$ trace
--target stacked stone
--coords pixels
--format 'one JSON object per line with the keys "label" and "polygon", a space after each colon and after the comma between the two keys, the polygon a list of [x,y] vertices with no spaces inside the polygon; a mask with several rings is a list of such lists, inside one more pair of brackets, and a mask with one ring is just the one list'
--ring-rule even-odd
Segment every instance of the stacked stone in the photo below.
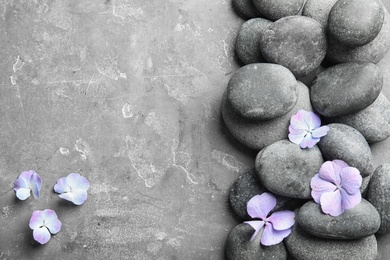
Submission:
{"label": "stacked stone", "polygon": [[[259,152],[255,160],[255,168],[239,177],[230,190],[230,203],[237,216],[243,220],[251,220],[247,212],[247,203],[253,196],[272,191],[278,202],[274,210],[287,209],[296,211],[296,221],[291,234],[281,243],[274,246],[263,246],[258,239],[250,240],[254,230],[244,223],[234,227],[227,239],[226,248],[226,258],[230,260],[273,259],[338,259],[375,259],[377,252],[376,233],[385,234],[390,232],[390,164],[384,164],[374,170],[373,158],[369,144],[385,140],[390,136],[390,103],[382,93],[383,75],[376,65],[384,56],[390,47],[390,15],[379,0],[233,0],[234,7],[241,16],[248,18],[238,33],[235,47],[237,55],[245,65],[232,75],[222,100],[222,116],[227,127],[234,137],[244,145]],[[336,217],[322,213],[321,207],[312,200],[310,182],[324,161],[340,159],[360,171],[363,181],[361,189],[364,198],[360,204]],[[328,133],[312,149],[303,149],[288,140],[288,129],[291,117],[302,109],[319,114],[329,127]],[[316,76],[308,87],[300,81]]]}

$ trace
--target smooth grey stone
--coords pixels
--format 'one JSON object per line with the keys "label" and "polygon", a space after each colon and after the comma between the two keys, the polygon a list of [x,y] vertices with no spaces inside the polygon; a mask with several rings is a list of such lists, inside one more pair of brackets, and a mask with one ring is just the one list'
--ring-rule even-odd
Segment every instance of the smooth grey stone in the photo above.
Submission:
{"label": "smooth grey stone", "polygon": [[329,15],[329,26],[328,28],[330,35],[342,44],[352,47],[358,47],[369,43],[376,37],[382,28],[384,16],[384,11],[381,3],[376,0],[339,0],[333,7]]}
{"label": "smooth grey stone", "polygon": [[309,201],[301,207],[297,216],[297,220],[300,226],[307,232],[314,236],[323,238],[334,239],[356,239],[365,237],[374,234],[378,231],[381,222],[379,214],[375,207],[366,200],[362,199],[361,203],[357,205],[352,209],[346,211],[339,216],[335,217],[322,213],[321,206],[313,201]]}
{"label": "smooth grey stone", "polygon": [[235,44],[235,49],[237,54],[241,61],[245,64],[265,62],[265,60],[261,53],[260,46],[261,36],[268,26],[272,24],[272,22],[266,19],[260,18],[255,18],[247,21],[242,25],[238,33]]}
{"label": "smooth grey stone", "polygon": [[329,14],[333,6],[338,0],[307,0],[307,1],[304,7],[302,15],[305,16],[310,17],[314,19],[320,23],[323,27],[323,28],[327,28],[328,26],[328,20]]}
{"label": "smooth grey stone", "polygon": [[336,40],[332,37],[329,37],[328,45],[328,49],[326,57],[327,60],[332,63],[344,63],[354,61],[362,61],[371,62],[377,64],[385,55],[390,47],[390,16],[388,12],[384,8],[385,12],[384,17],[384,22],[380,32],[374,40],[367,44],[362,46],[353,48],[345,46]]}
{"label": "smooth grey stone", "polygon": [[317,143],[323,155],[326,160],[333,160],[337,159],[342,160],[350,166],[358,169],[363,178],[370,175],[374,172],[372,154],[369,146],[362,134],[352,127],[342,124],[334,123],[328,125],[329,129],[328,133]]}
{"label": "smooth grey stone", "polygon": [[287,1],[283,0],[253,0],[253,2],[256,7],[261,14],[265,17],[273,21],[277,20],[284,17],[295,15],[299,15],[304,5],[305,1],[306,0],[291,0]]}
{"label": "smooth grey stone", "polygon": [[292,232],[284,241],[289,254],[295,259],[302,260],[339,260],[343,259],[364,260],[375,260],[377,253],[377,241],[374,234],[361,239],[351,240],[339,240],[319,238],[311,235],[303,230],[297,222],[293,227]]}
{"label": "smooth grey stone", "polygon": [[235,112],[241,116],[249,119],[258,120],[267,120],[279,117],[287,113],[295,106],[298,97],[297,82],[294,76],[289,70],[282,66],[276,64],[264,63],[253,63],[240,68],[232,76],[227,87],[227,100]]}
{"label": "smooth grey stone", "polygon": [[317,69],[325,57],[327,48],[327,41],[324,29],[319,22],[309,17],[301,16],[290,16],[278,20],[268,27],[263,34],[260,47],[264,58],[269,62],[279,64],[291,70],[295,76],[300,77],[308,75],[311,72]]}
{"label": "smooth grey stone", "polygon": [[312,111],[308,89],[302,82],[298,82],[297,88],[298,92],[298,101],[292,110],[288,113],[272,120],[262,121],[256,121],[245,118],[236,113],[231,107],[227,101],[226,94],[226,90],[222,100],[222,116],[226,126],[232,135],[242,144],[254,150],[258,151],[270,144],[283,139],[287,139],[288,135],[288,127],[290,123],[291,116],[297,113],[298,110],[303,109],[310,111]]}
{"label": "smooth grey stone", "polygon": [[232,0],[233,6],[239,15],[243,16],[246,18],[252,18],[259,17],[261,16],[257,9],[253,3],[252,0]]}
{"label": "smooth grey stone", "polygon": [[379,68],[375,64],[366,62],[351,62],[333,66],[325,70],[318,74],[310,89],[310,96],[313,107],[321,114],[328,117],[342,116],[357,112],[369,106],[376,100],[382,89],[383,83],[383,76]]}
{"label": "smooth grey stone", "polygon": [[228,237],[226,242],[225,249],[225,255],[228,260],[259,260],[264,259],[287,260],[287,252],[283,243],[271,246],[264,246],[260,244],[261,232],[250,242],[250,239],[254,232],[253,228],[247,224],[239,224],[233,228]]}
{"label": "smooth grey stone", "polygon": [[383,234],[389,234],[390,232],[390,171],[390,163],[385,163],[387,164],[380,165],[375,171],[372,177],[368,188],[367,195],[367,200],[372,203],[379,213],[381,218],[381,224],[378,233]]}
{"label": "smooth grey stone", "polygon": [[386,97],[381,93],[375,101],[371,105],[364,109],[356,113],[350,114],[345,116],[337,117],[330,119],[334,122],[341,123],[352,126],[357,130],[364,136],[368,143],[373,143],[385,140],[390,136],[390,103]]}
{"label": "smooth grey stone", "polygon": [[255,169],[262,184],[273,193],[291,198],[306,199],[311,199],[311,192],[310,181],[319,170],[324,161],[323,160],[322,155],[317,145],[309,149],[301,149],[299,145],[293,143],[288,140],[281,140],[270,145],[261,150],[256,157],[255,164]]}
{"label": "smooth grey stone", "polygon": [[[250,199],[256,195],[260,195],[265,192],[269,192],[261,183],[254,169],[240,176],[232,186],[229,193],[230,204],[237,215],[241,218],[245,220],[250,220],[251,218],[247,212],[247,204]],[[280,210],[282,208],[292,199],[280,196],[273,194],[277,200],[277,204],[271,212]]]}

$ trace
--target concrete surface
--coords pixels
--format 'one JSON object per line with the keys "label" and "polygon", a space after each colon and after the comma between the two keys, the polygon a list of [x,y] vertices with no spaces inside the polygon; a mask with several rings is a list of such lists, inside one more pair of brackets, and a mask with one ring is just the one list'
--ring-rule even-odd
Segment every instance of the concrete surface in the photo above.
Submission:
{"label": "concrete surface", "polygon": [[[19,0],[0,0],[0,259],[224,259],[223,251],[226,238],[232,227],[239,223],[228,205],[228,192],[231,185],[240,174],[253,167],[256,153],[244,148],[231,137],[221,121],[220,110],[221,97],[232,72],[239,67],[232,48],[235,35],[243,20],[234,13],[230,0],[110,0]],[[77,172],[88,178],[91,184],[87,201],[83,206],[73,206],[61,200],[52,190],[56,180],[72,172]],[[34,245],[28,223],[33,211],[54,208],[63,224],[62,230],[43,246]],[[38,200],[17,201],[11,189],[14,181],[21,172],[30,169],[37,171],[43,179],[42,197]],[[376,164],[390,162],[390,140],[372,146]],[[390,97],[390,54],[379,64],[385,75],[385,94]],[[390,236],[380,238],[380,260],[390,256]],[[384,2],[390,9],[390,0]]]}

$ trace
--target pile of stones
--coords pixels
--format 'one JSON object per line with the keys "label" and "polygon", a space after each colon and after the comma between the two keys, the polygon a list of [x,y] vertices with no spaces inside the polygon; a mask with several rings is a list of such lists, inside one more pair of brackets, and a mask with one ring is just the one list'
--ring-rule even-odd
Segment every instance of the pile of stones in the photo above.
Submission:
{"label": "pile of stones", "polygon": [[[223,97],[222,106],[223,119],[231,134],[246,147],[258,151],[254,169],[240,176],[232,187],[230,193],[230,203],[234,211],[243,221],[251,219],[247,212],[247,203],[253,196],[268,192],[273,193],[277,199],[277,205],[274,210],[286,209],[295,210],[296,220],[291,234],[282,243],[272,246],[262,246],[257,239],[250,240],[254,230],[250,225],[240,224],[233,228],[227,239],[225,251],[228,260],[274,259],[342,259],[367,260],[376,258],[377,248],[376,233],[390,233],[390,190],[390,164],[381,165],[375,170],[369,144],[385,140],[390,136],[390,103],[382,93],[383,75],[377,64],[390,48],[390,16],[380,0],[232,0],[238,14],[248,19],[239,30],[235,47],[237,55],[245,65],[232,75]],[[363,199],[359,205],[335,218],[323,213],[320,206],[312,200],[310,182],[323,163],[337,158],[360,170],[363,180],[361,188]],[[329,127],[328,133],[312,149],[304,149],[288,140],[288,130],[291,117],[301,109],[316,112]],[[314,76],[308,87],[300,81]]]}

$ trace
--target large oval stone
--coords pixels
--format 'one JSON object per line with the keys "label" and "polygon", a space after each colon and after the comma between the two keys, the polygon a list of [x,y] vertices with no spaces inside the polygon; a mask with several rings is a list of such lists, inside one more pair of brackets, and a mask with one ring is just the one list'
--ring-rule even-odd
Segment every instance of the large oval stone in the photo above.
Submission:
{"label": "large oval stone", "polygon": [[375,260],[377,253],[377,242],[374,234],[364,238],[353,240],[337,240],[320,238],[311,235],[303,230],[297,222],[293,227],[292,232],[284,241],[289,254],[295,259],[304,260],[338,260],[342,259],[365,260]]}
{"label": "large oval stone", "polygon": [[300,208],[297,218],[300,226],[307,232],[317,237],[332,239],[356,239],[365,237],[376,233],[379,229],[381,220],[378,212],[373,205],[366,200],[362,199],[361,203],[357,205],[352,209],[346,211],[339,216],[335,217],[322,213],[321,206],[313,201],[309,201]]}
{"label": "large oval stone", "polygon": [[342,116],[357,112],[365,108],[374,102],[382,90],[383,80],[383,76],[379,69],[375,64],[366,62],[349,62],[351,63],[340,64],[327,69],[318,74],[310,89],[310,94],[313,107],[321,114],[328,117]]}
{"label": "large oval stone", "polygon": [[310,17],[300,16],[290,16],[278,20],[268,27],[264,33],[261,40],[261,50],[263,55],[268,62],[279,64],[289,69],[298,77],[306,76],[320,65],[325,56],[327,48],[327,42],[324,30],[320,23]]}
{"label": "large oval stone", "polygon": [[307,0],[307,1],[304,7],[302,15],[313,18],[314,19],[318,21],[323,27],[327,29],[328,25],[328,20],[329,14],[333,6],[338,0],[320,0],[322,1],[314,0]]}
{"label": "large oval stone", "polygon": [[265,62],[265,60],[261,53],[260,46],[261,39],[263,32],[273,23],[267,19],[259,18],[255,18],[249,20],[242,25],[238,33],[236,40],[235,46],[236,52],[241,61],[245,64]]}
{"label": "large oval stone", "polygon": [[253,0],[232,0],[233,5],[238,14],[246,18],[251,18],[260,17],[260,14],[257,9],[254,5],[252,1]]}
{"label": "large oval stone", "polygon": [[385,163],[387,164],[380,165],[375,171],[372,177],[368,187],[367,196],[367,200],[371,202],[378,211],[380,215],[381,221],[380,227],[377,233],[384,234],[390,234],[390,163]]}
{"label": "large oval stone", "polygon": [[329,26],[328,28],[330,35],[342,44],[352,47],[358,47],[369,43],[376,37],[382,28],[384,16],[384,11],[381,3],[376,0],[339,0],[333,7],[329,15]]}
{"label": "large oval stone", "polygon": [[225,247],[225,255],[228,260],[257,260],[264,259],[287,260],[287,252],[283,243],[271,246],[263,246],[260,244],[261,232],[258,233],[260,234],[251,241],[250,239],[254,232],[254,229],[250,225],[246,224],[239,224],[233,228],[228,237]]}
{"label": "large oval stone", "polygon": [[326,57],[326,59],[332,63],[343,63],[355,61],[363,61],[367,62],[378,63],[386,54],[390,47],[390,17],[389,13],[385,10],[384,18],[384,22],[382,27],[379,33],[375,39],[369,43],[365,45],[358,47],[353,48],[345,46],[336,40],[332,37],[329,37],[329,45]]}
{"label": "large oval stone", "polygon": [[282,66],[276,64],[262,63],[253,63],[240,68],[232,75],[227,87],[227,101],[236,113],[243,117],[254,120],[267,120],[279,117],[287,113],[295,106],[298,97],[297,82],[294,76],[289,70]]}
{"label": "large oval stone", "polygon": [[325,159],[329,160],[333,160],[337,159],[345,161],[348,165],[358,169],[363,177],[371,175],[374,171],[373,164],[373,159],[369,145],[361,133],[352,127],[342,124],[334,123],[328,125],[329,130],[326,136],[322,137],[318,144],[319,147]]}
{"label": "large oval stone", "polygon": [[373,143],[385,140],[390,136],[390,103],[386,97],[381,93],[375,101],[371,105],[364,109],[356,113],[351,114],[344,116],[332,118],[332,122],[342,123],[351,126],[360,132],[364,136],[368,143]]}
{"label": "large oval stone", "polygon": [[265,17],[273,21],[277,20],[283,17],[295,15],[299,15],[300,14],[305,2],[305,0],[291,0],[287,1],[283,0],[253,0],[253,2],[256,7],[261,14]]}
{"label": "large oval stone", "polygon": [[261,182],[267,189],[276,194],[292,198],[305,199],[311,199],[311,194],[310,181],[319,170],[324,161],[321,153],[317,146],[310,149],[301,149],[299,145],[293,143],[287,140],[281,140],[270,145],[261,150],[256,157],[255,164],[255,168]]}
{"label": "large oval stone", "polygon": [[308,89],[302,82],[298,82],[297,88],[298,92],[298,101],[292,110],[283,116],[271,120],[263,121],[256,121],[245,118],[236,113],[227,102],[226,91],[222,99],[222,117],[230,133],[240,142],[244,145],[254,150],[260,151],[262,148],[279,140],[287,139],[288,133],[288,128],[291,116],[297,113],[300,109],[304,109],[308,111],[312,111]]}

